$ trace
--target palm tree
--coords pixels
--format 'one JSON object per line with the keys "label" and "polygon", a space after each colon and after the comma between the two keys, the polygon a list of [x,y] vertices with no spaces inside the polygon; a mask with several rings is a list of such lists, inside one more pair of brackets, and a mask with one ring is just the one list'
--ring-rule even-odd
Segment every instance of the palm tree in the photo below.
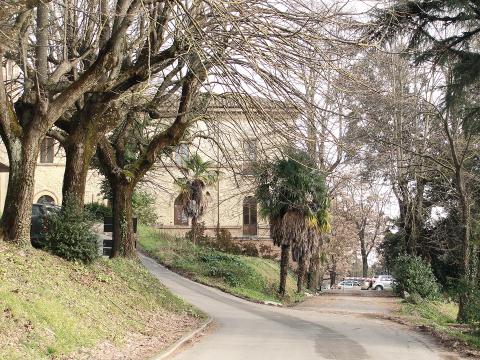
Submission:
{"label": "palm tree", "polygon": [[182,170],[185,176],[175,181],[180,188],[180,196],[184,213],[187,217],[192,219],[191,226],[192,242],[196,243],[198,223],[205,211],[208,203],[204,194],[204,189],[213,184],[218,180],[218,171],[210,169],[214,166],[211,161],[203,161],[198,154],[195,154],[188,159],[184,160]]}
{"label": "palm tree", "polygon": [[299,265],[298,272],[297,291],[301,293],[304,280],[305,271],[312,255],[318,247],[321,233],[328,230],[328,205],[324,177],[317,169],[308,154],[300,151],[290,152],[283,158],[275,161],[268,161],[257,166],[256,180],[257,184],[256,196],[261,207],[260,212],[263,217],[268,218],[270,225],[270,231],[274,244],[281,247],[280,280],[279,292],[281,296],[285,295],[290,250],[294,259]]}

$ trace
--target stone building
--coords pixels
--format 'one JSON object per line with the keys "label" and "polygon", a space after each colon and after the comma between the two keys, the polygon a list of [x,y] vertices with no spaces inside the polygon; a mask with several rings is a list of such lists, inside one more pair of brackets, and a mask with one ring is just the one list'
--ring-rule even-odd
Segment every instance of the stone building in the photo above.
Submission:
{"label": "stone building", "polygon": [[[250,115],[226,97],[209,106],[204,120],[196,122],[195,128],[189,131],[189,140],[182,143],[151,172],[141,187],[154,196],[158,220],[157,227],[173,234],[182,235],[190,229],[189,219],[184,216],[179,199],[179,190],[174,179],[183,176],[177,165],[196,152],[205,160],[210,161],[219,174],[219,180],[212,186],[206,189],[208,204],[207,211],[201,220],[205,223],[207,233],[213,234],[217,227],[228,229],[235,239],[269,239],[269,224],[258,215],[258,207],[255,199],[251,173],[251,163],[261,156],[267,156],[277,151],[279,146],[284,145],[284,138],[278,135],[282,132],[289,132],[287,128],[295,117],[292,112],[284,109],[275,102],[264,103],[257,110],[249,108]],[[62,204],[62,183],[65,166],[65,158],[62,149],[56,141],[48,137],[43,140],[35,174],[34,202],[48,202]],[[85,195],[85,203],[96,202],[106,203],[101,194],[100,188],[102,177],[95,169],[88,172],[88,178]],[[0,150],[0,207],[4,208],[8,179],[8,158],[3,145]],[[276,119],[276,126],[266,126],[264,121],[252,122],[252,114],[264,112],[272,119]]]}

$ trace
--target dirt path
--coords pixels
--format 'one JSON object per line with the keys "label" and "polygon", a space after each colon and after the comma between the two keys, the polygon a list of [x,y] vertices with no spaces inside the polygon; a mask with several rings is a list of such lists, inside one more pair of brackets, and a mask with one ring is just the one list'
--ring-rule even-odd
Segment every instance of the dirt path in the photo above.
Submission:
{"label": "dirt path", "polygon": [[343,293],[337,292],[327,292],[321,295],[308,298],[302,303],[296,306],[297,309],[310,310],[320,312],[336,313],[355,314],[370,314],[389,315],[399,308],[399,299],[392,296],[384,296],[372,291],[351,290]]}

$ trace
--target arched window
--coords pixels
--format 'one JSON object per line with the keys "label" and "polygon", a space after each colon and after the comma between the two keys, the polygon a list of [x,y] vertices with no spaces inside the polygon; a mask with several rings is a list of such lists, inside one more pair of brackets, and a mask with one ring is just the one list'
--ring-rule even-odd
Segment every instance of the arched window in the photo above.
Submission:
{"label": "arched window", "polygon": [[174,225],[183,226],[188,226],[188,218],[183,210],[183,203],[182,203],[180,195],[175,199],[174,206]]}
{"label": "arched window", "polygon": [[252,236],[257,236],[257,202],[255,198],[251,196],[244,198],[243,205],[243,235]]}
{"label": "arched window", "polygon": [[54,205],[55,203],[55,201],[51,196],[47,195],[42,195],[37,201],[37,203],[46,204],[50,204]]}

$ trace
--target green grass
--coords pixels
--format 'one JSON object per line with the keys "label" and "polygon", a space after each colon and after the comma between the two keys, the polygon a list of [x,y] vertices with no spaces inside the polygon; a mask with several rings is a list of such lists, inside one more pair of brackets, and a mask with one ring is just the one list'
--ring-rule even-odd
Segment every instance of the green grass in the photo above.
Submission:
{"label": "green grass", "polygon": [[118,347],[123,344],[126,336],[135,333],[153,336],[155,332],[162,329],[151,329],[152,316],[169,317],[173,316],[198,322],[202,315],[166,290],[156,279],[152,277],[138,261],[121,259],[115,260],[99,260],[90,265],[72,263],[38,250],[31,249],[25,250],[0,242],[0,359],[41,359],[58,358],[82,348],[91,348],[103,341],[109,341]]}
{"label": "green grass", "polygon": [[163,264],[177,271],[194,280],[220,289],[231,294],[255,301],[271,301],[289,304],[301,300],[303,296],[296,293],[296,279],[293,273],[289,273],[287,281],[287,293],[285,298],[280,298],[277,293],[279,282],[279,265],[277,261],[239,255],[232,255],[202,246],[196,246],[187,240],[169,235],[148,227],[140,227],[140,245],[145,251]]}
{"label": "green grass", "polygon": [[417,326],[420,325],[428,327],[436,332],[449,338],[458,340],[475,348],[480,349],[480,332],[476,329],[466,326],[459,326],[456,322],[456,318],[458,311],[458,304],[452,302],[430,301],[425,301],[419,304],[413,304],[403,301],[398,312],[399,315],[410,323]]}

